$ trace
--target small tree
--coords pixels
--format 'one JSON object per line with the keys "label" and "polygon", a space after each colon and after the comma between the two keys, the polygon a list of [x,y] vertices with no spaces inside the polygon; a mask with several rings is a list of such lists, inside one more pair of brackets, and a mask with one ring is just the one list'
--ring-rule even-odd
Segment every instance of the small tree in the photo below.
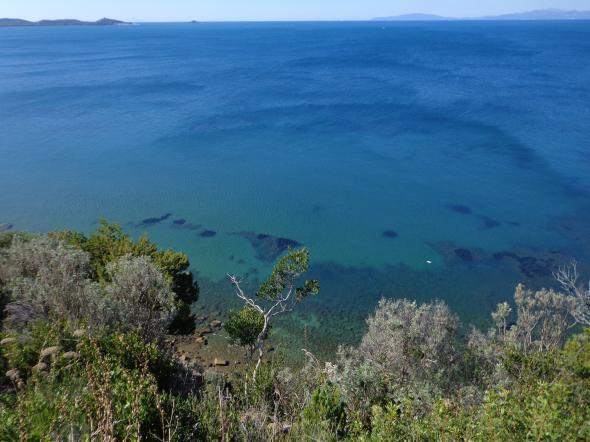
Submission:
{"label": "small tree", "polygon": [[[307,271],[309,266],[309,251],[305,248],[297,250],[291,250],[277,262],[270,276],[260,287],[255,297],[248,297],[241,287],[241,280],[234,275],[228,274],[229,280],[236,290],[236,294],[245,304],[245,309],[250,309],[260,315],[259,319],[252,320],[255,316],[242,310],[226,328],[231,338],[240,341],[245,338],[244,342],[250,344],[252,332],[258,331],[255,340],[251,345],[253,350],[258,352],[258,359],[253,372],[252,381],[256,381],[256,375],[264,354],[264,343],[268,336],[271,321],[273,317],[292,311],[303,299],[310,295],[315,295],[319,293],[319,282],[315,280],[306,280],[302,286],[296,287],[296,283],[299,277]],[[259,320],[263,327],[257,329]],[[246,322],[245,317],[249,318]]]}
{"label": "small tree", "polygon": [[225,328],[233,342],[248,348],[248,352],[251,358],[254,351],[257,339],[263,328],[264,324],[264,317],[258,310],[248,305],[237,311],[231,311],[229,315],[229,320],[225,323]]}

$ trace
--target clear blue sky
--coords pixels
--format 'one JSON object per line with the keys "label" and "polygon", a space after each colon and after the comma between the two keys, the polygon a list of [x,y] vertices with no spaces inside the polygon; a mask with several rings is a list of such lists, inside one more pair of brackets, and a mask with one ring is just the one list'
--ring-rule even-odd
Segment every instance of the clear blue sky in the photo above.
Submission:
{"label": "clear blue sky", "polygon": [[37,20],[43,18],[74,18],[94,20],[103,16],[132,21],[183,21],[195,19],[204,21],[233,20],[360,20],[374,17],[418,12],[460,17],[479,16],[548,8],[590,10],[590,0],[0,0],[0,17],[22,18]]}

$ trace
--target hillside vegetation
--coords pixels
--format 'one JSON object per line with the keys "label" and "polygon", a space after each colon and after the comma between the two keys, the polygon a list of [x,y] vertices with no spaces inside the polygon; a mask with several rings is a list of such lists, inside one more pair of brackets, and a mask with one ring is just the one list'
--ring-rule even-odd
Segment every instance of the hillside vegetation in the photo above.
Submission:
{"label": "hillside vegetation", "polygon": [[307,364],[300,368],[287,367],[280,358],[263,352],[264,342],[272,331],[272,317],[292,311],[308,296],[320,294],[319,281],[302,281],[310,259],[307,249],[291,250],[279,259],[273,271],[254,297],[243,292],[238,277],[229,276],[244,309],[232,312],[225,328],[230,337],[248,350],[252,362],[244,370],[224,374],[209,367],[190,367],[174,357],[167,343],[170,334],[192,334],[195,323],[188,306],[198,300],[198,290],[186,255],[170,250],[159,250],[146,236],[134,241],[115,225],[105,222],[89,237],[69,230],[41,235],[8,232],[0,235],[0,309],[2,316],[0,351],[0,441],[158,441],[229,440],[389,441],[590,440],[590,328],[590,292],[579,284],[575,267],[561,269],[557,276],[562,290],[532,291],[521,285],[516,288],[513,303],[501,303],[491,317],[494,328],[465,332],[458,318],[442,300],[423,304],[404,299],[383,299],[367,321],[367,330],[355,347],[341,347],[332,361],[321,361],[306,351]]}

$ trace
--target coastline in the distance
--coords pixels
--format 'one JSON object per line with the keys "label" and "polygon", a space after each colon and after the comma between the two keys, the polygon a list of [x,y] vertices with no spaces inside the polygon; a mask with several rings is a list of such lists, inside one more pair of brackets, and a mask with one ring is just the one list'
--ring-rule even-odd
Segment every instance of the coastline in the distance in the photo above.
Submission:
{"label": "coastline in the distance", "polygon": [[590,20],[590,11],[577,11],[575,10],[569,11],[557,9],[545,9],[516,13],[498,15],[466,18],[454,17],[450,17],[428,14],[415,13],[396,16],[380,17],[372,19],[375,21],[436,21],[463,20],[510,21],[512,20],[521,21],[556,20]]}
{"label": "coastline in the distance", "polygon": [[92,22],[84,21],[73,19],[42,20],[35,22],[21,19],[5,18],[0,18],[0,27],[9,27],[32,26],[108,26],[129,25],[133,24],[131,23],[107,18],[105,18]]}

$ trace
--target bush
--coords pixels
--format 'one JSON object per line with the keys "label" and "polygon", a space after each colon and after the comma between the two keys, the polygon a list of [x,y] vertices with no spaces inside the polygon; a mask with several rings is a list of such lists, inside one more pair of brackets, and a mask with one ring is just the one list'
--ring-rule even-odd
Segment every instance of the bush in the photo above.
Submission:
{"label": "bush", "polygon": [[[174,365],[152,344],[145,344],[138,334],[108,334],[92,337],[74,337],[67,325],[55,326],[39,324],[31,328],[28,339],[13,344],[7,356],[8,365],[19,370],[20,380],[16,385],[16,394],[0,394],[0,417],[3,423],[0,427],[0,440],[115,440],[164,438],[182,423],[182,431],[169,440],[189,440],[194,436],[197,416],[188,417],[185,409],[191,405],[189,400],[162,393],[161,388],[167,386],[175,372]],[[58,347],[57,351],[44,358],[40,356],[41,349],[54,345]],[[41,358],[44,362],[44,368],[32,367]]]}
{"label": "bush", "polygon": [[251,355],[259,335],[262,331],[264,323],[264,317],[259,311],[247,305],[240,310],[230,312],[228,321],[225,323],[224,328],[228,333],[233,342],[248,348],[250,356]]}
{"label": "bush", "polygon": [[339,389],[334,385],[330,383],[326,383],[315,390],[309,402],[303,411],[302,419],[302,427],[306,435],[317,435],[321,440],[329,435],[341,438],[346,434],[346,429],[347,419],[346,406],[342,399]]}
{"label": "bush", "polygon": [[109,223],[102,219],[99,228],[88,237],[76,232],[68,231],[54,232],[49,235],[67,241],[72,245],[88,253],[93,274],[93,278],[101,282],[109,282],[108,265],[127,255],[138,257],[144,256],[151,258],[170,284],[176,296],[176,316],[170,325],[171,333],[192,333],[195,328],[195,317],[191,314],[189,306],[198,300],[199,287],[192,274],[189,270],[190,264],[188,257],[183,253],[168,250],[160,251],[145,235],[134,241],[125,233],[119,225]]}
{"label": "bush", "polygon": [[162,274],[149,257],[134,257],[127,255],[114,262],[108,264],[106,269],[110,282],[106,286],[106,296],[113,308],[111,312],[119,330],[136,330],[147,342],[163,338],[174,316],[176,310],[175,297],[168,282],[164,278]]}
{"label": "bush", "polygon": [[338,363],[337,379],[348,401],[367,418],[372,405],[382,405],[408,395],[418,396],[427,404],[429,398],[451,391],[456,381],[458,355],[455,350],[458,319],[443,302],[419,305],[407,300],[385,300],[380,301],[374,315],[367,320],[368,330],[357,348],[340,349]]}
{"label": "bush", "polygon": [[88,279],[91,269],[88,255],[62,241],[42,236],[28,240],[15,236],[10,247],[5,250],[0,262],[0,280],[4,281],[5,287],[11,300],[7,307],[7,312],[12,326],[20,329],[29,322],[40,319],[67,320],[77,322],[87,318],[95,317],[95,313],[102,310],[100,291],[98,284]]}
{"label": "bush", "polygon": [[91,274],[90,259],[88,254],[58,239],[41,236],[27,241],[15,237],[12,244],[6,251],[2,259],[1,274],[10,299],[6,309],[10,326],[17,330],[24,330],[29,323],[40,320],[67,321],[76,324],[86,324],[92,328],[114,330],[138,330],[146,341],[162,338],[175,315],[177,302],[170,283],[150,258],[125,256],[107,265],[106,272],[109,280],[101,285],[88,278]]}

